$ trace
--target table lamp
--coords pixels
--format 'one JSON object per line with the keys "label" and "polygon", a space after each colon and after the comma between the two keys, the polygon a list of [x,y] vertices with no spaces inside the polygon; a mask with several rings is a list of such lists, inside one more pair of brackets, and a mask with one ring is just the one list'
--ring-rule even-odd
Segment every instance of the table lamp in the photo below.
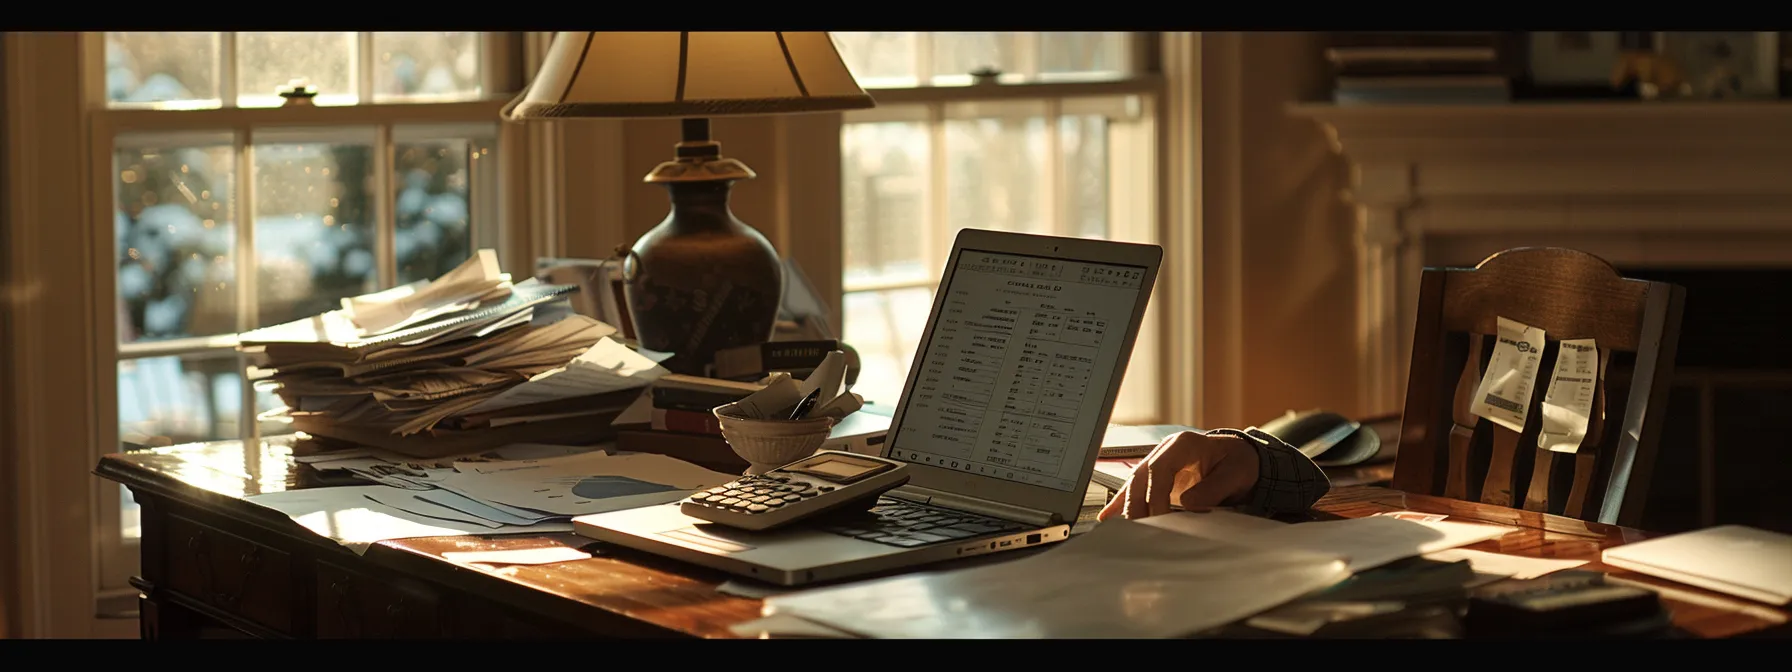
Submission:
{"label": "table lamp", "polygon": [[785,282],[780,256],[763,235],[733,216],[728,204],[733,182],[757,176],[744,162],[722,156],[709,131],[709,117],[834,111],[874,107],[874,101],[859,86],[825,32],[560,32],[534,80],[501,114],[506,120],[683,117],[682,140],[674,147],[674,160],[657,165],[644,179],[669,189],[671,213],[622,255],[626,302],[641,348],[674,354],[664,365],[674,372],[702,376],[717,350],[771,340]]}

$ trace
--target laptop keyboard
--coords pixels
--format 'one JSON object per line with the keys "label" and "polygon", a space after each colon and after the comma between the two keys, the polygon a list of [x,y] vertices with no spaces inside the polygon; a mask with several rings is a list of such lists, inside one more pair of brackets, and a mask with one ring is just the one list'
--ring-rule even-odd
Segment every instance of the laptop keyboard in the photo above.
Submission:
{"label": "laptop keyboard", "polygon": [[823,531],[894,546],[908,548],[1005,532],[1021,531],[1027,527],[1023,524],[990,517],[923,505],[887,497],[881,499],[867,512],[838,519],[818,527]]}

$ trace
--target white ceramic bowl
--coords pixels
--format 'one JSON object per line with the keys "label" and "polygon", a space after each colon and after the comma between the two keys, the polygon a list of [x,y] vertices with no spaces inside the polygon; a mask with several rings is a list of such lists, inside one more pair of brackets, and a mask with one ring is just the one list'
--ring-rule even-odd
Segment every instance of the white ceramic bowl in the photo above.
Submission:
{"label": "white ceramic bowl", "polygon": [[750,475],[757,474],[791,463],[814,454],[827,439],[834,420],[826,417],[793,421],[785,420],[760,420],[729,415],[723,406],[714,410],[724,438],[735,452],[752,466],[745,472]]}

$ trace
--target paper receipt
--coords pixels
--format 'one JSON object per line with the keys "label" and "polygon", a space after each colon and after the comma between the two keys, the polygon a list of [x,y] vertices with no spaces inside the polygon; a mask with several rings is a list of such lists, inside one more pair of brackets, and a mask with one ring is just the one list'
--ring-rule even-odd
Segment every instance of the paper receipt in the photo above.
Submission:
{"label": "paper receipt", "polygon": [[1486,372],[1476,393],[1471,412],[1475,415],[1492,421],[1515,432],[1523,432],[1529,405],[1545,342],[1545,332],[1540,328],[1532,327],[1500,316],[1497,327],[1497,341]]}
{"label": "paper receipt", "polygon": [[1542,405],[1542,422],[1538,439],[1540,447],[1551,451],[1569,453],[1577,452],[1586,434],[1591,414],[1596,385],[1599,375],[1600,357],[1594,339],[1579,339],[1561,341],[1551,381]]}

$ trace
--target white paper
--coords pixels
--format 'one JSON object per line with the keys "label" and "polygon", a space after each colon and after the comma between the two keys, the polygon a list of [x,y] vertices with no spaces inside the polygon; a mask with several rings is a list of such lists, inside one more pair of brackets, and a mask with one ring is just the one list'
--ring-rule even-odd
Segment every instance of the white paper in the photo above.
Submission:
{"label": "white paper", "polygon": [[730,626],[731,631],[739,637],[763,639],[786,638],[857,638],[855,635],[788,614],[777,614]]}
{"label": "white paper", "polygon": [[1288,524],[1268,518],[1220,510],[1203,512],[1177,512],[1140,519],[1138,522],[1193,536],[1222,541],[1232,540],[1240,536],[1272,531],[1288,526]]}
{"label": "white paper", "polygon": [[1539,447],[1555,452],[1576,453],[1585,437],[1592,411],[1597,380],[1601,374],[1601,358],[1594,339],[1561,340],[1551,380],[1542,405],[1542,422],[1538,437]]}
{"label": "white paper", "polygon": [[318,471],[363,470],[379,465],[390,464],[386,461],[376,457],[355,457],[328,461],[311,462],[309,466]]}
{"label": "white paper", "polygon": [[1113,520],[1045,552],[1009,562],[940,573],[922,573],[767,598],[767,615],[792,615],[830,628],[866,636],[897,638],[1153,638],[1185,636],[1241,619],[1336,583],[1349,575],[1336,557],[1296,552],[1262,550],[1184,535],[1125,520]]}
{"label": "white paper", "polygon": [[668,372],[658,362],[611,338],[603,338],[566,366],[541,373],[467,410],[462,414],[479,414],[518,406],[644,387]]}
{"label": "white paper", "polygon": [[723,474],[663,455],[636,453],[614,455],[590,453],[538,460],[456,463],[456,474],[445,476],[438,485],[480,501],[563,515],[584,515],[672,502],[687,496],[690,492],[727,483],[739,476]]}
{"label": "white paper", "polygon": [[1358,572],[1410,557],[1476,543],[1500,537],[1514,529],[1509,527],[1439,521],[1420,522],[1382,516],[1372,516],[1358,519],[1301,523],[1225,539],[1238,543],[1269,549],[1300,550],[1348,558],[1350,572]]}
{"label": "white paper", "polygon": [[764,388],[736,402],[718,407],[718,411],[726,415],[756,419],[770,419],[800,402],[803,396],[797,383],[786,373],[779,372],[772,375]]}
{"label": "white paper", "polygon": [[624,425],[651,424],[653,404],[650,390],[643,390],[639,397],[612,420],[612,426]]}
{"label": "white paper", "polygon": [[385,540],[437,536],[455,536],[473,534],[537,534],[572,531],[571,523],[543,523],[527,527],[513,526],[490,528],[480,524],[432,519],[387,506],[369,498],[367,494],[389,492],[388,485],[313,488],[249,495],[245,500],[284,513],[302,526],[321,536],[334,540],[358,554],[363,553],[374,543]]}
{"label": "white paper", "polygon": [[1476,393],[1471,412],[1515,432],[1523,432],[1546,336],[1542,329],[1528,326],[1504,317],[1498,317],[1497,341],[1486,372]]}
{"label": "white paper", "polygon": [[1469,561],[1471,567],[1476,573],[1492,574],[1521,580],[1534,579],[1551,573],[1585,565],[1588,561],[1574,560],[1533,558],[1456,548],[1424,554],[1427,559],[1445,562]]}
{"label": "white paper", "polygon": [[1446,520],[1448,516],[1441,514],[1436,514],[1412,511],[1394,511],[1374,514],[1374,515],[1389,517],[1416,522],[1433,522]]}
{"label": "white paper", "polygon": [[416,497],[420,500],[474,517],[502,525],[530,525],[547,520],[569,520],[570,516],[541,512],[505,505],[500,503],[480,501],[449,489],[434,488],[416,493]]}
{"label": "white paper", "polygon": [[[483,296],[509,279],[501,273],[495,250],[481,249],[455,269],[431,281],[410,284],[384,292],[342,300],[343,307],[353,321],[366,333],[376,333],[444,305],[458,303]],[[412,291],[399,291],[408,288]]]}
{"label": "white paper", "polygon": [[452,562],[519,565],[539,565],[589,559],[591,554],[576,548],[561,546],[539,548],[506,550],[457,552],[444,552],[443,557]]}
{"label": "white paper", "polygon": [[[439,520],[470,523],[490,529],[502,527],[505,523],[478,516],[422,499],[421,495],[431,491],[425,491],[386,487],[385,491],[367,493],[367,497],[381,504],[434,520]],[[519,521],[513,524],[527,524],[538,521]]]}

